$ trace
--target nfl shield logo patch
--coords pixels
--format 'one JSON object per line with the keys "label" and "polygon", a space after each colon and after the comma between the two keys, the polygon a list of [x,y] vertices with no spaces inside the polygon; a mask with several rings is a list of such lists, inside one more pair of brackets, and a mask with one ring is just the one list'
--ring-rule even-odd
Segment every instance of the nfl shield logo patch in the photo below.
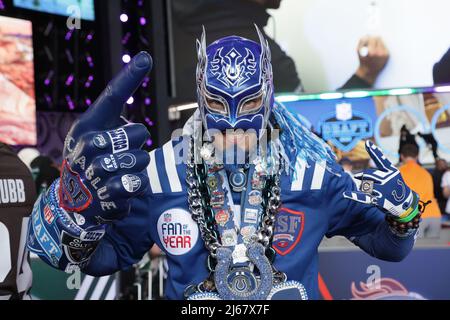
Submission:
{"label": "nfl shield logo patch", "polygon": [[275,229],[273,241],[273,249],[280,255],[284,256],[290,253],[296,246],[300,241],[303,232],[304,226],[304,213],[302,212],[292,210],[285,208],[281,208],[278,213],[275,224]]}

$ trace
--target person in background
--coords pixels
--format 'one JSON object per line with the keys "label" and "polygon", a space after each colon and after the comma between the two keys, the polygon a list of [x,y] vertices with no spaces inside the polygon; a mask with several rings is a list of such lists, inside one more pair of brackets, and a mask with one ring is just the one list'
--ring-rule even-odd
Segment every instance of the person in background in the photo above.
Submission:
{"label": "person in background", "polygon": [[419,237],[434,238],[439,238],[441,227],[441,212],[434,195],[433,180],[431,174],[418,163],[419,150],[417,146],[412,144],[405,144],[400,151],[402,165],[399,169],[404,180],[408,187],[415,191],[423,202],[431,201],[422,215],[422,220],[419,231]]}
{"label": "person in background", "polygon": [[435,169],[433,172],[433,181],[435,198],[436,198],[440,209],[442,214],[446,213],[446,207],[447,199],[445,196],[444,197],[442,184],[444,175],[449,168],[447,163],[445,159],[437,159],[435,165]]}
{"label": "person in background", "polygon": [[36,197],[35,185],[31,173],[27,167],[9,146],[0,142],[0,300],[10,300],[29,299],[29,292],[32,282],[32,272],[29,263],[29,255],[25,245],[29,215],[31,214]]}
{"label": "person in background", "polygon": [[403,125],[400,130],[400,134],[399,151],[399,157],[401,161],[401,152],[404,146],[407,145],[414,145],[418,150],[419,148],[419,147],[415,139],[415,135],[411,134],[406,125]]}
{"label": "person in background", "polygon": [[359,60],[359,67],[353,76],[343,85],[341,89],[361,89],[373,87],[379,75],[385,67],[389,59],[389,51],[380,37],[374,36],[366,36],[359,40],[357,48],[357,53]]}
{"label": "person in background", "polygon": [[[194,43],[202,31],[202,25],[208,30],[208,39],[218,39],[232,34],[256,41],[255,33],[253,24],[257,24],[261,29],[267,25],[270,16],[267,12],[268,9],[278,9],[282,0],[172,0],[174,50],[176,85],[176,97],[184,101],[196,101],[195,75],[197,54]],[[287,55],[275,41],[264,34],[270,45],[272,57],[274,77],[274,85],[277,92],[290,92],[303,90],[293,59]]]}
{"label": "person in background", "polygon": [[433,68],[433,76],[434,84],[436,85],[445,84],[449,84],[450,82],[450,47],[448,50],[443,56],[440,61],[435,64]]}
{"label": "person in background", "polygon": [[36,189],[39,194],[46,191],[49,186],[61,175],[59,170],[50,157],[44,156],[39,156],[33,160],[30,164],[31,170],[35,181]]}
{"label": "person in background", "polygon": [[[184,102],[196,100],[195,92],[196,92],[194,77],[195,73],[197,52],[193,44],[202,32],[202,25],[208,30],[208,38],[213,39],[221,38],[230,34],[234,34],[251,40],[258,41],[254,32],[254,24],[258,25],[261,29],[269,43],[272,54],[275,92],[300,92],[304,91],[296,66],[293,60],[280,46],[276,41],[267,36],[262,28],[266,26],[270,17],[267,9],[279,9],[282,0],[172,0],[173,28],[176,87],[176,98]],[[339,89],[359,89],[372,87],[376,79],[385,66],[389,58],[389,53],[381,38],[368,36],[360,40],[357,49],[360,64],[354,75]]]}

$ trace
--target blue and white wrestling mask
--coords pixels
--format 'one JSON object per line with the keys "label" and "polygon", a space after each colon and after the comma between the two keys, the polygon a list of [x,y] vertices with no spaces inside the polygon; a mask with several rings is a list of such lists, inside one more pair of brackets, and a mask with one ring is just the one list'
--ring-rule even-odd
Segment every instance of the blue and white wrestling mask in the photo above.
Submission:
{"label": "blue and white wrestling mask", "polygon": [[236,36],[225,37],[214,42],[207,47],[205,31],[203,33],[201,41],[197,41],[198,56],[199,60],[197,68],[197,86],[198,102],[205,129],[224,131],[230,129],[234,130],[239,129],[245,130],[254,129],[258,135],[262,129],[266,129],[274,101],[273,79],[270,52],[267,41],[257,27],[260,43]]}

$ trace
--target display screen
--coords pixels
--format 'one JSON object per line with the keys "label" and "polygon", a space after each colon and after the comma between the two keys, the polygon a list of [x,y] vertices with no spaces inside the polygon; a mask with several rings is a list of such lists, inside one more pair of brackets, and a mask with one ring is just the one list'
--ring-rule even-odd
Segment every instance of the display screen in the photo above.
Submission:
{"label": "display screen", "polygon": [[95,19],[94,0],[14,0],[13,3],[17,7],[59,15],[66,16],[74,16],[78,14],[82,19],[94,21]]}
{"label": "display screen", "polygon": [[[441,87],[437,88],[409,89],[396,89],[377,91],[358,91],[343,93],[338,92],[313,95],[286,95],[280,96],[276,99],[288,108],[305,125],[316,133],[333,146],[338,158],[347,157],[354,161],[368,161],[369,157],[365,149],[365,140],[372,139],[382,148],[389,159],[395,163],[399,161],[400,138],[403,130],[403,140],[418,144],[420,151],[420,162],[424,164],[433,164],[435,155],[450,162],[450,87]],[[433,145],[437,147],[434,154]]]}
{"label": "display screen", "polygon": [[403,1],[377,0],[282,0],[280,8],[269,11],[271,18],[265,30],[283,49],[289,57],[293,59],[306,91],[313,92],[335,90],[342,87],[360,65],[359,52],[364,60],[364,50],[358,52],[357,47],[367,36],[380,37],[389,52],[389,60],[374,84],[374,88],[411,87],[435,86],[433,79],[433,67],[450,48],[450,39],[448,35],[450,24],[448,17],[450,10],[450,0],[407,0]]}
{"label": "display screen", "polygon": [[36,108],[32,35],[32,25],[29,21],[0,16],[0,141],[12,145],[37,145],[36,124]]}

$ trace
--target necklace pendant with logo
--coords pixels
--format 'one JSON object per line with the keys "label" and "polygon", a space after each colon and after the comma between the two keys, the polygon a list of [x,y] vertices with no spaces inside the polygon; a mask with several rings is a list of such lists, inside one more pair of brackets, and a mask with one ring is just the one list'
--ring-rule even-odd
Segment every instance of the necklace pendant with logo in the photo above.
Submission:
{"label": "necklace pendant with logo", "polygon": [[240,170],[231,173],[229,179],[229,183],[231,187],[234,192],[242,192],[247,184],[247,177],[244,171],[244,169],[238,169]]}
{"label": "necklace pendant with logo", "polygon": [[256,267],[259,271],[259,277],[247,267],[243,267],[233,268],[233,252],[228,248],[222,247],[217,250],[217,265],[214,274],[215,285],[220,297],[225,300],[265,300],[270,293],[273,287],[273,279],[272,266],[264,254],[265,250],[261,244],[253,243],[247,249],[247,257]]}

